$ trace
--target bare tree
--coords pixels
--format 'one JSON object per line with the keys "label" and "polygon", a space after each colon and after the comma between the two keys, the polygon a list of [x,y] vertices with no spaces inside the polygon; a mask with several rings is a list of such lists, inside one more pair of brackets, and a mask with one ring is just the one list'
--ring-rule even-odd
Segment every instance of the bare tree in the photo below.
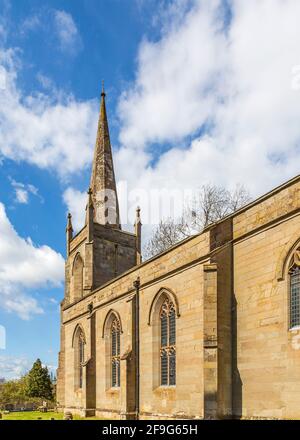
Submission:
{"label": "bare tree", "polygon": [[167,249],[178,242],[194,233],[200,232],[204,227],[221,219],[245,205],[251,200],[250,195],[243,185],[237,185],[233,191],[228,190],[223,187],[208,184],[202,186],[197,195],[186,208],[181,218],[177,219],[168,218],[160,221],[158,225],[154,230],[144,249],[143,255],[147,259]]}
{"label": "bare tree", "polygon": [[189,235],[188,230],[188,225],[184,223],[184,218],[175,221],[175,220],[169,217],[161,221],[153,231],[151,236],[143,250],[143,255],[145,259],[151,258],[153,256],[164,251],[179,241],[185,238]]}
{"label": "bare tree", "polygon": [[189,206],[185,210],[184,216],[190,219],[188,222],[195,232],[201,231],[204,227],[221,219],[248,203],[251,199],[250,195],[243,185],[238,185],[231,191],[219,186],[207,184],[208,185],[203,185],[197,195]]}
{"label": "bare tree", "polygon": [[209,224],[214,222],[223,217],[227,214],[229,202],[229,192],[224,188],[208,184],[202,186],[202,187],[191,203],[186,209],[184,213],[184,216],[190,219],[189,222],[194,231],[198,232]]}
{"label": "bare tree", "polygon": [[231,193],[230,191],[229,204],[229,212],[234,212],[247,204],[251,201],[251,197],[249,192],[243,185],[239,184],[237,184],[235,188]]}

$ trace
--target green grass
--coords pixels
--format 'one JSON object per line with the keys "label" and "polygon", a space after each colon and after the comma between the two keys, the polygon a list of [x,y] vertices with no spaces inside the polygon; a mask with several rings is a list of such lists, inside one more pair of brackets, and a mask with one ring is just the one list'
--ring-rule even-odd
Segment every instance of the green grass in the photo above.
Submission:
{"label": "green grass", "polygon": [[[3,411],[2,414],[2,420],[39,420],[40,417],[43,420],[51,420],[52,417],[56,420],[63,420],[63,413],[53,412],[55,411],[50,411],[46,413],[44,413],[37,411],[25,411],[23,412],[11,412],[8,414],[3,414]],[[73,415],[73,419],[76,420],[101,420],[95,417],[89,417],[83,418],[77,415]]]}

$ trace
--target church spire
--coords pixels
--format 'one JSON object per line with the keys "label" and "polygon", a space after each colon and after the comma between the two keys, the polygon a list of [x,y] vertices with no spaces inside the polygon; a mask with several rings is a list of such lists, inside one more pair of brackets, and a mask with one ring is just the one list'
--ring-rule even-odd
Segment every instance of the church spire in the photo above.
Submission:
{"label": "church spire", "polygon": [[94,210],[94,221],[100,224],[108,224],[113,227],[121,229],[120,225],[119,210],[112,154],[106,110],[104,85],[102,81],[102,86],[100,111],[94,155],[90,185],[92,195]]}

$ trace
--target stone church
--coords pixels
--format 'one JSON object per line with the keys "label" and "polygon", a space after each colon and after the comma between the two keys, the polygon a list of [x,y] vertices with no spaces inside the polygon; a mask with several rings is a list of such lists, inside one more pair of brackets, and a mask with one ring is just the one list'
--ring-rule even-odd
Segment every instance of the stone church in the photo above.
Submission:
{"label": "stone church", "polygon": [[286,418],[300,418],[300,175],[289,181],[220,221],[208,226],[199,234],[186,239],[164,252],[142,263],[141,256],[141,218],[137,209],[134,234],[121,229],[114,171],[105,103],[105,94],[103,90],[90,186],[87,197],[85,226],[74,236],[69,214],[66,232],[67,254],[65,269],[65,296],[61,304],[61,344],[59,356],[57,399],[59,407],[65,411],[114,419]]}

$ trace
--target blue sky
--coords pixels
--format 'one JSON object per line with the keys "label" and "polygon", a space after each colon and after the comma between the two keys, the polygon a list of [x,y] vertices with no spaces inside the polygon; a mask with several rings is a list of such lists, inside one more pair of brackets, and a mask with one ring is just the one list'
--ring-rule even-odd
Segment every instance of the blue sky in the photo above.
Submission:
{"label": "blue sky", "polygon": [[145,237],[159,218],[172,214],[168,207],[163,211],[152,201],[158,199],[155,190],[176,191],[183,207],[185,191],[196,191],[202,184],[212,183],[232,188],[238,183],[244,184],[255,197],[299,173],[300,111],[300,32],[297,18],[300,14],[300,3],[296,0],[256,0],[249,2],[238,0],[164,0],[115,0],[41,1],[0,0],[0,324],[6,328],[6,349],[0,348],[0,376],[15,377],[25,371],[37,357],[55,369],[59,344],[59,303],[63,296],[63,280],[66,213],[71,210],[76,230],[82,225],[94,143],[102,79],[105,80],[108,113],[117,179],[125,192],[121,192],[121,218],[130,229],[136,204],[141,204]]}
{"label": "blue sky", "polygon": [[[16,85],[24,97],[41,92],[51,96],[51,91],[41,83],[41,78],[64,93],[74,95],[77,101],[99,100],[101,88],[101,81],[105,78],[108,95],[107,100],[111,118],[111,132],[112,140],[116,139],[118,128],[113,115],[117,100],[125,84],[133,80],[137,52],[139,43],[149,28],[154,29],[151,23],[152,17],[150,10],[157,7],[155,0],[142,3],[129,0],[91,1],[56,1],[42,2],[33,0],[28,2],[0,0],[0,7],[6,34],[2,41],[2,47],[16,50],[17,63],[22,64],[17,73]],[[7,217],[20,237],[29,237],[36,246],[46,244],[65,257],[65,221],[67,208],[62,198],[62,192],[66,184],[56,173],[54,168],[48,170],[28,163],[23,160],[16,161],[11,158],[4,157],[0,169],[0,201],[5,205]],[[20,287],[37,301],[43,312],[23,317],[13,308],[5,307],[0,309],[0,324],[6,328],[6,349],[0,351],[3,361],[0,365],[0,376],[12,377],[25,370],[35,358],[40,357],[42,361],[51,366],[57,366],[57,354],[59,347],[59,302],[63,297],[63,284],[57,287],[50,282],[50,286],[45,285],[32,288]],[[89,166],[73,175],[68,175],[68,183],[74,181],[79,188],[83,190],[88,186]],[[68,19],[66,25],[74,25],[74,31],[67,29],[65,39],[60,33],[65,29],[63,22],[60,29],[56,29],[55,14],[60,13]],[[21,202],[17,199],[16,188],[26,191],[28,200]],[[26,185],[33,185],[38,191],[37,195],[28,191]],[[14,186],[13,182],[22,184],[24,186]],[[96,137],[93,131],[91,138]],[[68,40],[68,31],[71,35]]]}

